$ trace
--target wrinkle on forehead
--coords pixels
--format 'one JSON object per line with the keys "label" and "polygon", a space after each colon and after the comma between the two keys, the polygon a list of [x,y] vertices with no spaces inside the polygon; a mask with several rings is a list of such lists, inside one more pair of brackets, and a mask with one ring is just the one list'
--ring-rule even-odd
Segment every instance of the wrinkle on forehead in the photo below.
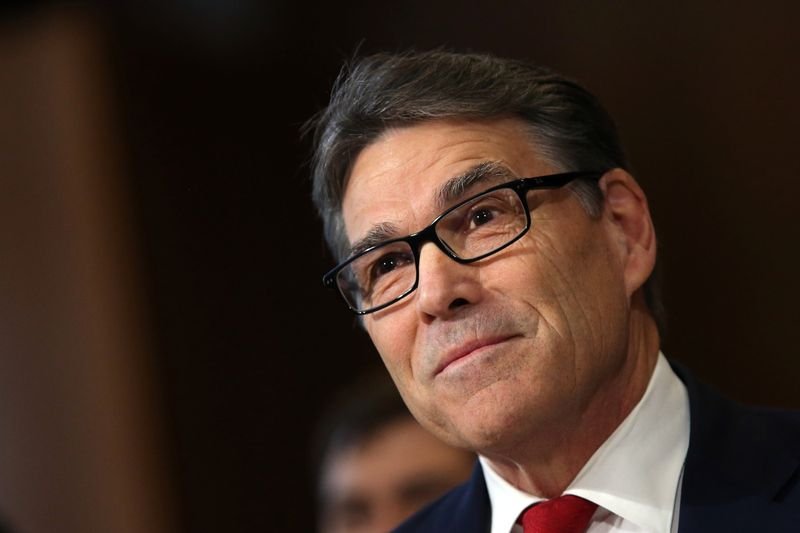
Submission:
{"label": "wrinkle on forehead", "polygon": [[[359,167],[363,159],[363,154],[380,146],[383,157],[379,165],[370,165],[376,167],[369,173],[371,177],[378,178],[387,173],[394,172],[406,172],[416,174],[425,173],[452,153],[455,149],[472,144],[484,144],[484,151],[487,146],[500,144],[500,141],[478,126],[484,125],[483,122],[469,122],[437,121],[428,124],[389,129],[364,148],[354,162],[347,177],[345,189],[345,197],[354,175],[362,176]],[[426,144],[421,149],[412,154],[399,154],[405,150],[393,149],[395,143],[408,141],[398,141],[397,137],[425,126],[440,126],[445,127],[449,126],[458,128],[460,132],[468,134],[456,139],[448,140],[440,144],[432,151],[428,153]],[[481,149],[471,159],[482,159]],[[415,166],[413,171],[408,168]]]}

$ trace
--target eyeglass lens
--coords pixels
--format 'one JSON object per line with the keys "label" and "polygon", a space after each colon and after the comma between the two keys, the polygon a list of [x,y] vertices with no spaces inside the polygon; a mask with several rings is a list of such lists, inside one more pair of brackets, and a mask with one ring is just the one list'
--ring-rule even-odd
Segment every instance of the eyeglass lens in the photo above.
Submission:
{"label": "eyeglass lens", "polygon": [[[479,196],[449,211],[435,223],[435,232],[440,241],[457,257],[463,260],[470,260],[496,251],[515,239],[526,229],[527,221],[524,205],[516,192],[509,188],[502,188]],[[360,311],[365,311],[388,303],[409,291],[416,284],[417,270],[414,251],[408,242],[396,241],[378,247],[358,257],[338,273],[337,280],[340,290],[350,306]]]}

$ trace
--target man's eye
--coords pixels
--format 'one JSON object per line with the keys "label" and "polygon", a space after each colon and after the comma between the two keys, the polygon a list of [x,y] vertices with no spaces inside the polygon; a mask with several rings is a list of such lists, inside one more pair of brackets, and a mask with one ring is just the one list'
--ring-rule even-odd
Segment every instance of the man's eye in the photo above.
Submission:
{"label": "man's eye", "polygon": [[470,229],[486,224],[492,221],[495,217],[493,211],[487,208],[481,208],[471,211],[469,219],[469,225]]}
{"label": "man's eye", "polygon": [[371,269],[371,279],[375,280],[393,271],[398,268],[406,265],[412,262],[414,260],[406,254],[396,253],[383,255],[374,262]]}
{"label": "man's eye", "polygon": [[373,271],[374,276],[380,276],[389,272],[395,269],[397,265],[397,260],[395,256],[383,256],[380,260],[376,262],[374,266]]}

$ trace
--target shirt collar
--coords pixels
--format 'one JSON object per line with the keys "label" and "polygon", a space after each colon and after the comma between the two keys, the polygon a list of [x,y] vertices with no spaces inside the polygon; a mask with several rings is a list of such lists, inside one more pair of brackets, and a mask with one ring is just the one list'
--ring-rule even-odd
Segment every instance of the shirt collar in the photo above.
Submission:
{"label": "shirt collar", "polygon": [[[670,530],[681,473],[689,442],[689,406],[686,388],[672,370],[663,354],[659,353],[655,369],[643,397],[613,433],[595,452],[564,492],[585,498],[647,531],[666,533]],[[495,472],[485,457],[479,457],[483,469],[492,509],[492,533],[510,533],[518,516],[525,508],[543,499],[516,489]]]}

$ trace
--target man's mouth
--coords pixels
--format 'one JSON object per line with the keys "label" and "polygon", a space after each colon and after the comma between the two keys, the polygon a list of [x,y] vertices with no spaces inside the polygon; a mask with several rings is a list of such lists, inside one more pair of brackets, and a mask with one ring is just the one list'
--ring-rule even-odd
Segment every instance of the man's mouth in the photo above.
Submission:
{"label": "man's mouth", "polygon": [[434,375],[437,376],[449,368],[498,345],[513,337],[508,335],[497,336],[478,339],[464,343],[448,351],[437,366]]}

